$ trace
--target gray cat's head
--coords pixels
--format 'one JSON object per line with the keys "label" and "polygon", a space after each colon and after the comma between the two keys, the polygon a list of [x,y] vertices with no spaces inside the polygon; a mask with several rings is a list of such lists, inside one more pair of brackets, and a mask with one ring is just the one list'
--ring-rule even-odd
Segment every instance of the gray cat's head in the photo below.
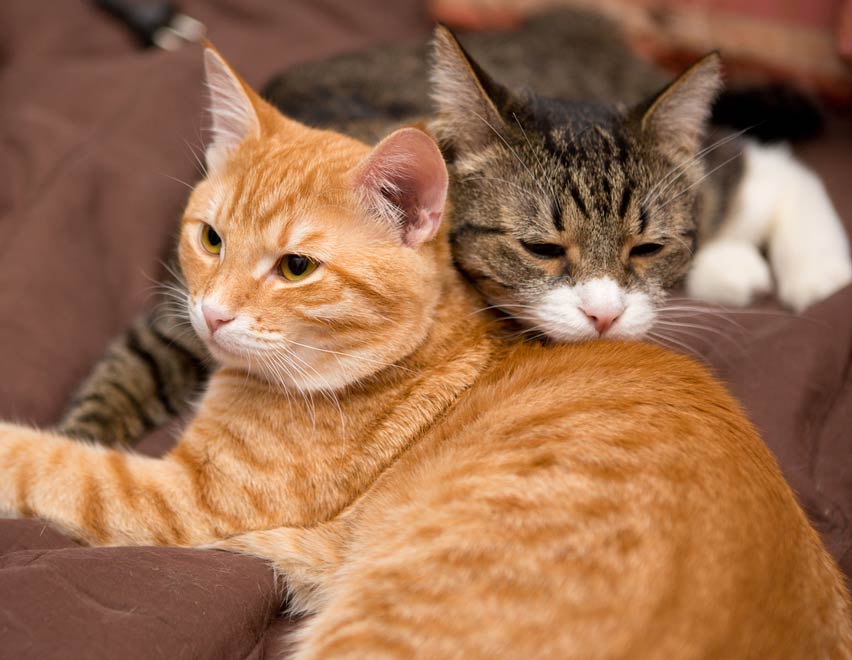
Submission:
{"label": "gray cat's head", "polygon": [[632,108],[545,99],[530,93],[513,93],[495,82],[468,55],[448,30],[439,26],[435,36],[433,92],[439,112],[431,127],[440,142],[453,172],[451,245],[457,266],[490,301],[515,319],[557,341],[580,341],[597,337],[636,338],[650,329],[666,290],[680,282],[688,270],[696,240],[699,181],[704,172],[698,152],[712,102],[721,84],[719,56],[706,56],[648,102]]}

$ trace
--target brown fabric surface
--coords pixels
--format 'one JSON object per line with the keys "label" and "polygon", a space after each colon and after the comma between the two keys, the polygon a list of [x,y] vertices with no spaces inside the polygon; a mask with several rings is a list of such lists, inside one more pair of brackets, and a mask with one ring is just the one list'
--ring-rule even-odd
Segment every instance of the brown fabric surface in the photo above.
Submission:
{"label": "brown fabric surface", "polygon": [[[728,311],[721,318],[712,310],[687,322],[706,326],[714,331],[692,330],[694,337],[679,336],[690,351],[704,358],[731,388],[777,458],[784,473],[825,542],[847,576],[847,585],[852,587],[852,397],[852,285],[797,315],[784,310],[771,300],[744,312]],[[797,147],[797,154],[821,176],[849,234],[852,234],[852,189],[848,183],[852,160],[852,114],[829,117],[823,138]]]}
{"label": "brown fabric surface", "polygon": [[[200,152],[202,117],[201,60],[197,47],[171,53],[138,50],[128,32],[80,0],[46,3],[6,0],[0,4],[0,172],[0,366],[0,419],[50,424],[105,345],[142,308],[169,247],[189,182],[197,175],[192,149]],[[221,553],[159,548],[85,549],[39,521],[0,521],[0,658],[261,658],[269,645],[264,635],[279,606],[271,575],[261,562]],[[678,336],[688,350],[704,356],[728,383],[762,431],[810,515],[849,576],[852,565],[852,287],[797,317],[767,301],[758,312],[699,315],[688,322],[713,328]],[[288,64],[386,40],[422,35],[429,27],[417,1],[187,0],[181,8],[208,24],[211,39],[255,86]],[[849,186],[852,120],[833,120],[826,138],[801,151],[825,178],[843,218],[852,226],[852,190]],[[162,451],[171,437],[168,429],[146,443],[150,452]],[[291,624],[278,618],[271,629],[276,637]]]}
{"label": "brown fabric surface", "polygon": [[83,548],[38,521],[4,521],[0,539],[0,657],[66,660],[75,657],[110,660],[120,657],[169,658],[262,658],[264,634],[280,604],[280,596],[270,588],[270,574],[263,562],[219,552],[180,549],[138,548]]}

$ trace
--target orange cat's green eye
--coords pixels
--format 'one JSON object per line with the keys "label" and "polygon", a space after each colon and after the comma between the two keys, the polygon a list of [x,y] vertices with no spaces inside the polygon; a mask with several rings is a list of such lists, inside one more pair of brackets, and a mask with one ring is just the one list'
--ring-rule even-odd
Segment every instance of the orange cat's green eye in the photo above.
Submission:
{"label": "orange cat's green eye", "polygon": [[281,276],[290,281],[298,281],[307,277],[317,269],[319,262],[303,255],[289,254],[281,258],[278,265],[278,271]]}
{"label": "orange cat's green eye", "polygon": [[204,224],[201,230],[201,243],[204,249],[209,253],[215,255],[220,254],[222,247],[222,239],[214,229],[210,225]]}

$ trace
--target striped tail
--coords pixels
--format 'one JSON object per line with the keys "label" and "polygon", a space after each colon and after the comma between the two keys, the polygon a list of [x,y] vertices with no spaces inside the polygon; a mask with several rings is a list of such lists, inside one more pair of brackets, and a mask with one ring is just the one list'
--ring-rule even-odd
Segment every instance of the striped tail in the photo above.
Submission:
{"label": "striped tail", "polygon": [[68,436],[92,440],[105,445],[119,444],[132,447],[146,434],[185,412],[208,378],[208,355],[200,340],[174,317],[151,312],[136,320],[123,334],[116,338],[72,399],[57,428],[58,433]]}

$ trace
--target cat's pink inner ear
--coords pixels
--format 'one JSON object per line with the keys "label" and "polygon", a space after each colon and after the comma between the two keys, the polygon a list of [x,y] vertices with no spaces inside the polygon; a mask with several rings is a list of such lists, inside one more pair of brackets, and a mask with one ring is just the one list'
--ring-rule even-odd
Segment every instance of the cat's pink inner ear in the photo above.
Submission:
{"label": "cat's pink inner ear", "polygon": [[381,217],[397,225],[404,243],[415,248],[434,237],[440,225],[446,202],[448,186],[448,175],[445,162],[435,142],[422,131],[412,128],[405,128],[395,132],[383,140],[359,166],[356,172],[357,184],[361,187],[368,204]]}
{"label": "cat's pink inner ear", "polygon": [[208,169],[215,170],[226,160],[228,156],[245,138],[259,132],[260,125],[256,110],[243,84],[219,54],[211,48],[206,48],[204,52],[206,82],[210,93],[211,136],[205,153]]}

